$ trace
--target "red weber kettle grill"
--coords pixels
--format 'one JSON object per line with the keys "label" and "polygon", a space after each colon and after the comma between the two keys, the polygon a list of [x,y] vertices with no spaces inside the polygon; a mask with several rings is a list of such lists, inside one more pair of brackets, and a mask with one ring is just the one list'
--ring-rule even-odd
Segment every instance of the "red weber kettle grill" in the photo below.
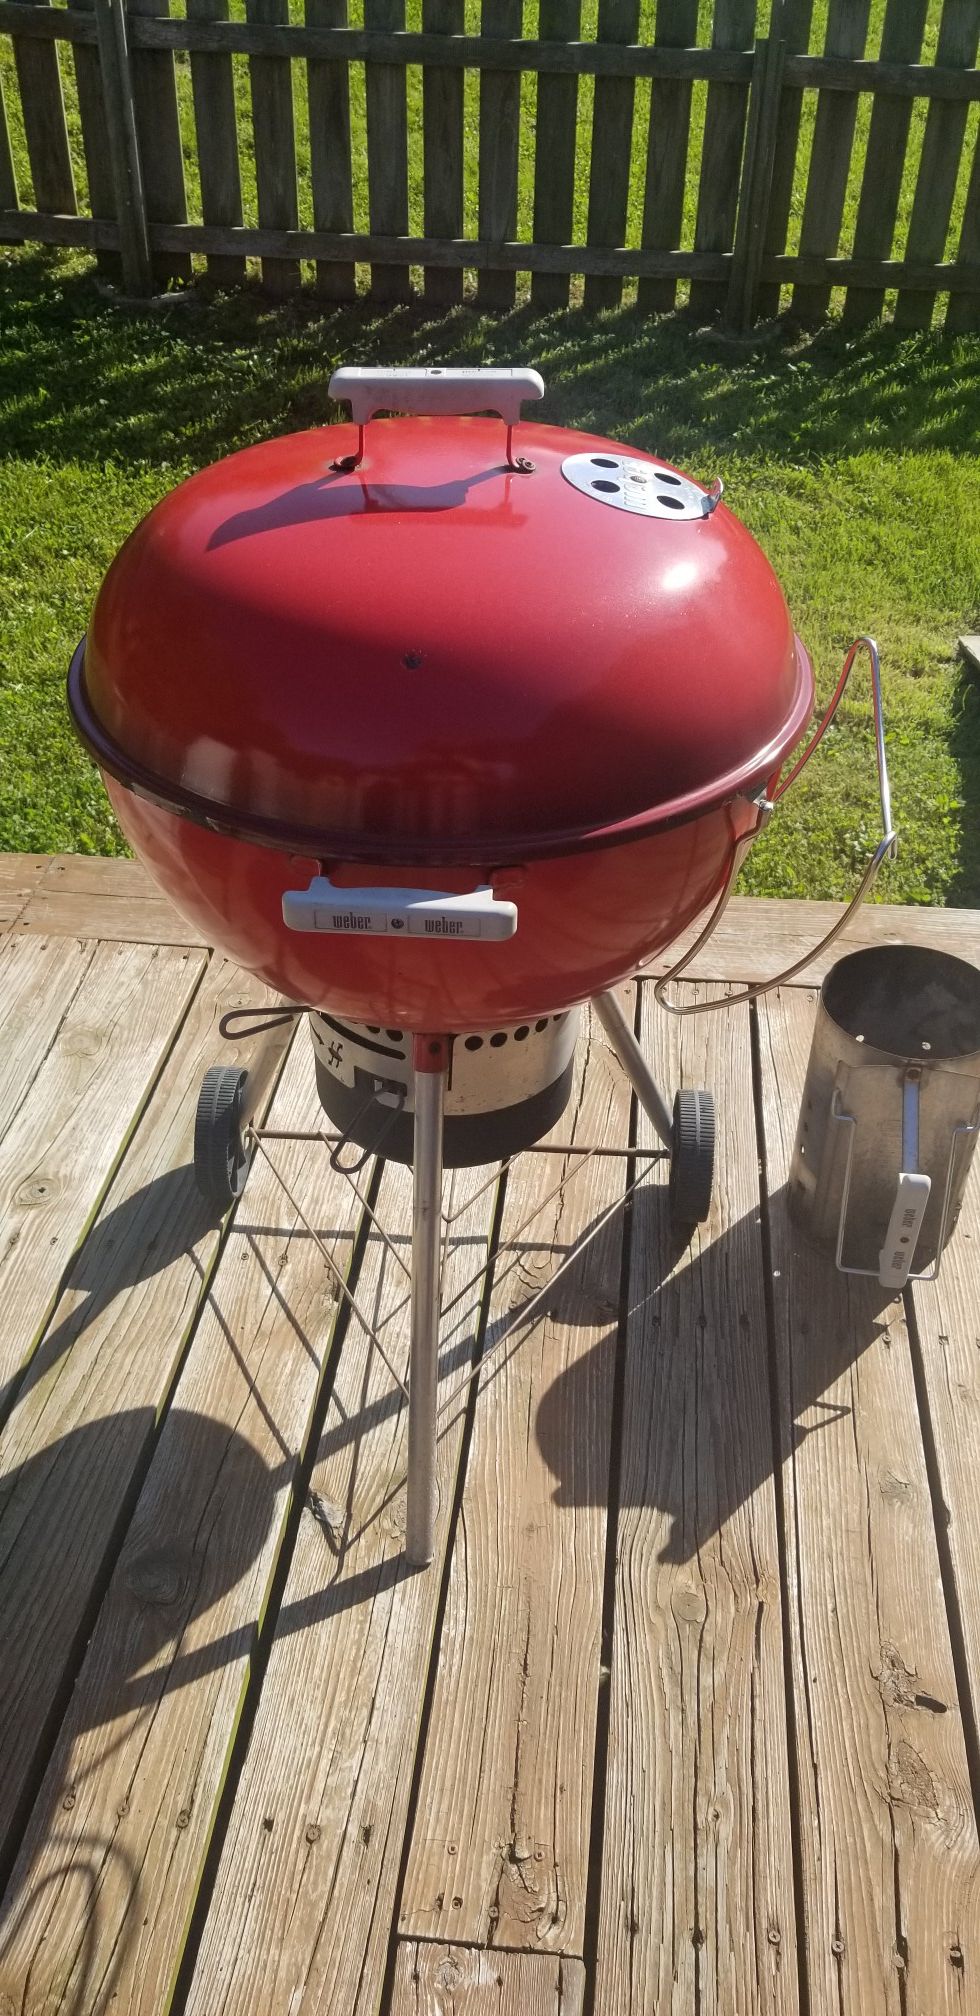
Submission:
{"label": "red weber kettle grill", "polygon": [[[227,458],[183,483],[139,524],[111,566],[68,677],[72,718],[101,770],[123,831],[154,877],[201,934],[292,1001],[309,1005],[319,1099],[340,1137],[414,1163],[415,1200],[407,1554],[416,1563],[431,1555],[441,1168],[509,1156],[553,1126],[569,1096],[580,1005],[590,999],[670,1155],[674,1214],[689,1224],[709,1211],[714,1128],[710,1095],[686,1089],[668,1107],[611,992],[713,905],[688,962],[718,920],[747,849],[832,719],[859,644],[870,653],[884,834],[836,936],[893,848],[876,649],[868,638],[852,646],[826,719],[782,784],[777,780],[812,715],[813,674],[771,567],[721,496],[655,457],[596,436],[521,422],[521,407],[545,389],[534,370],[337,370],[330,394],[350,405],[354,422],[270,441]],[[261,1078],[216,1066],[201,1091],[195,1160],[203,1191],[222,1208],[240,1191],[250,1162]],[[369,425],[380,410],[410,416]]]}

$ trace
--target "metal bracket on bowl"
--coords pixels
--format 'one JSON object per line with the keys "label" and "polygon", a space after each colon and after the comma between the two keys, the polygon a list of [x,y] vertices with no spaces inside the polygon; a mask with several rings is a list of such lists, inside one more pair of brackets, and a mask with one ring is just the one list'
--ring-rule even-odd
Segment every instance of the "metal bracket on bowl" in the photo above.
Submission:
{"label": "metal bracket on bowl", "polygon": [[[752,1001],[794,978],[820,956],[841,934],[872,888],[884,861],[895,856],[898,837],[892,823],[890,788],[885,747],[879,652],[874,638],[861,634],[850,646],[831,702],[813,737],[786,777],[774,788],[771,799],[762,794],[752,801],[758,811],[754,828],[735,843],[725,883],[705,926],[682,958],[653,984],[657,1004],[676,1017],[708,1012]],[[837,921],[813,949],[777,975],[711,1001],[678,1004],[667,997],[667,989],[684,974],[714,932],[727,907],[744,860],[750,848],[771,817],[777,803],[800,774],[817,749],[836,714],[849,679],[855,657],[862,647],[867,651],[871,665],[875,741],[883,835],[866,866],[857,889]]]}

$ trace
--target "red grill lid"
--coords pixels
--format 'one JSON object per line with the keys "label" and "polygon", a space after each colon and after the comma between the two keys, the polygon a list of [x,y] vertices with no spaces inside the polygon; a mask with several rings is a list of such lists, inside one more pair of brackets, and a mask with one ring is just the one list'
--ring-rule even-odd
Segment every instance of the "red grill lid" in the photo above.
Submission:
{"label": "red grill lid", "polygon": [[270,441],[227,458],[180,485],[141,522],[114,561],[97,599],[75,694],[76,712],[103,767],[144,790],[233,829],[345,859],[506,859],[609,841],[762,787],[800,736],[812,709],[812,674],[771,567],[739,519],[661,461],[598,437],[528,423],[514,429],[513,453],[534,462],[530,474],[507,468],[499,420],[413,418],[372,422],[360,467],[339,473],[330,465],[356,449],[357,429],[345,424]]}

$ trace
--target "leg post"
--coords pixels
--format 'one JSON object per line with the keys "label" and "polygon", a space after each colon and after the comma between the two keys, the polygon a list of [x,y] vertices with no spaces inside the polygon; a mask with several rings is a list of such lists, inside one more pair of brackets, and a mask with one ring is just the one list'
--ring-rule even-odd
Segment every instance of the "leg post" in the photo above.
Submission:
{"label": "leg post", "polygon": [[414,1190],[409,1397],[406,1557],[410,1567],[426,1567],[432,1559],[435,1496],[436,1423],[441,1273],[442,1130],[445,1089],[450,1047],[446,1037],[421,1036],[414,1039]]}
{"label": "leg post", "polygon": [[671,1112],[659,1089],[633,1032],[613,992],[595,996],[593,1005],[613,1049],[631,1081],[640,1103],[665,1147],[671,1151],[673,1143],[673,1121]]}

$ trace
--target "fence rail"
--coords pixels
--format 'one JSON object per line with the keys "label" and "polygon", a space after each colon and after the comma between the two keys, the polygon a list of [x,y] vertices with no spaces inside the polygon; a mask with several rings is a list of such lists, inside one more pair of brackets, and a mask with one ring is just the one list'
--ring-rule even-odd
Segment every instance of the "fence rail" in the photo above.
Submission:
{"label": "fence rail", "polygon": [[[980,143],[975,141],[958,247],[945,257],[972,104],[980,100],[980,0],[944,0],[934,63],[920,61],[928,0],[886,0],[879,57],[865,56],[870,0],[830,0],[824,53],[807,49],[813,0],[773,0],[768,34],[753,40],[757,0],[716,0],[712,46],[693,46],[698,0],[659,0],[654,41],[639,42],[640,0],[599,0],[597,39],[581,39],[581,0],[540,0],[538,38],[523,36],[523,0],[483,0],[482,33],[464,33],[464,0],[422,0],[422,30],[406,28],[405,0],[364,0],[364,26],[349,23],[347,0],[306,0],[303,24],[288,20],[288,0],[246,0],[246,20],[227,20],[228,0],[188,0],[188,18],[171,18],[166,0],[67,0],[67,6],[0,0],[0,36],[10,36],[35,206],[21,203],[7,121],[0,97],[0,240],[88,247],[137,294],[173,277],[189,277],[202,255],[213,278],[233,283],[259,258],[265,285],[281,293],[299,284],[301,262],[315,262],[317,290],[331,299],[351,298],[358,265],[369,266],[375,299],[408,299],[411,268],[423,268],[427,299],[458,301],[466,270],[475,273],[480,301],[508,306],[518,273],[531,273],[533,298],[544,306],[567,300],[570,279],[584,278],[586,306],[613,305],[636,279],[641,307],[673,307],[678,281],[690,282],[692,306],[746,329],[792,287],[792,312],[810,321],[825,314],[832,289],[846,288],[845,317],[862,322],[880,315],[886,293],[898,289],[895,321],[914,328],[932,321],[936,296],[947,296],[947,328],[980,328]],[[424,233],[409,231],[407,82],[411,65],[423,74]],[[464,236],[463,72],[479,71],[478,236]],[[203,222],[188,222],[175,59],[189,57]],[[78,215],[57,45],[71,45],[92,215]],[[523,74],[536,78],[533,235],[517,236]],[[292,65],[306,64],[313,229],[299,226]],[[859,99],[873,100],[851,256],[839,252]],[[892,256],[914,103],[928,105],[904,253]],[[706,90],[692,248],[678,243],[682,231],[694,87]],[[641,243],[624,243],[635,149],[646,144]],[[582,147],[587,148],[588,243],[570,243]],[[369,231],[354,229],[353,175],[359,149],[366,150]],[[259,223],[243,222],[241,142],[254,163]],[[812,149],[804,170],[796,161],[805,93],[817,93]],[[364,73],[365,130],[353,131],[350,82],[357,67]],[[232,58],[248,58],[251,126],[235,91]],[[578,128],[581,80],[592,79],[591,149]],[[648,132],[640,134],[635,87],[646,79],[653,89]],[[786,249],[795,189],[803,220],[798,251]]]}

